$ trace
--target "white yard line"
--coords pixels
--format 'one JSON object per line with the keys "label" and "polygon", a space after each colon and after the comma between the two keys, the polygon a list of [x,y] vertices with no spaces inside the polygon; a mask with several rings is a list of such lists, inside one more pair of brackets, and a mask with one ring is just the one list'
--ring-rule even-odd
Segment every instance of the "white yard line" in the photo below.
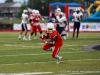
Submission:
{"label": "white yard line", "polygon": [[[5,43],[11,43],[11,41],[7,41],[9,40],[5,41],[0,41],[0,42]],[[19,42],[15,42],[13,41],[14,44],[19,44],[19,43]],[[21,44],[25,44],[22,42],[20,42]]]}
{"label": "white yard line", "polygon": [[4,44],[4,46],[13,46],[17,47],[15,46],[19,47],[17,46],[22,47],[26,47],[24,48],[29,47],[30,48],[31,47],[36,48],[40,48],[42,46],[35,47],[37,46],[28,46],[22,45],[10,44]]}
{"label": "white yard line", "polygon": [[[17,50],[26,49],[24,50],[31,48],[29,49],[41,48],[43,48],[40,46],[37,47],[33,46],[25,46],[27,47],[23,46],[18,46],[21,47],[21,48],[8,49],[0,49],[1,50],[14,50],[12,51]],[[68,48],[65,49],[69,50],[67,49],[71,50],[80,51],[81,49]],[[15,46],[12,47],[19,47],[15,45]],[[43,49],[41,49],[41,50],[42,50]]]}
{"label": "white yard line", "polygon": [[[12,55],[0,55],[0,57],[7,57],[10,56],[8,57],[17,56],[32,56],[41,55],[52,54],[50,53],[38,53],[36,54],[24,54]],[[59,53],[64,54],[75,53],[80,53],[85,51],[77,51],[75,52],[61,52]]]}
{"label": "white yard line", "polygon": [[[7,66],[12,65],[25,64],[39,64],[52,63],[57,61],[47,61],[45,62],[36,62],[24,63],[19,63],[7,64],[0,64],[0,66],[5,65],[9,65]],[[100,61],[100,59],[83,59],[79,60],[70,60],[60,61],[63,62],[74,62],[87,61]],[[88,70],[87,72],[89,72]],[[74,70],[74,72],[75,72],[75,71]]]}
{"label": "white yard line", "polygon": [[[36,49],[36,48],[43,48],[41,46],[35,47],[35,46],[19,46],[19,47],[18,46],[13,46],[13,47],[18,47],[18,48],[14,48],[14,49],[0,49],[0,50],[13,50],[14,51],[14,50],[21,50],[24,49],[25,51],[26,49]],[[20,49],[19,47],[21,47]]]}
{"label": "white yard line", "polygon": [[[76,48],[66,48],[67,50],[73,50],[78,51],[82,49],[76,49],[78,48],[74,49]],[[65,49],[65,48],[64,48],[64,49]]]}
{"label": "white yard line", "polygon": [[25,54],[13,55],[0,55],[0,57],[7,57],[10,56],[8,57],[17,56],[32,56],[41,55],[52,54],[50,53],[39,53],[37,54]]}
{"label": "white yard line", "polygon": [[33,72],[31,73],[0,73],[0,75],[36,75],[39,74],[37,75],[45,74],[49,74],[54,72]]}
{"label": "white yard line", "polygon": [[[5,51],[3,50],[9,50],[7,51],[11,50],[13,51],[16,50],[20,50],[24,49],[25,50],[30,49],[28,48],[26,48],[22,47],[24,48],[20,48],[8,49],[0,49],[1,52],[1,50]],[[33,48],[29,48],[31,49],[33,49]]]}
{"label": "white yard line", "polygon": [[71,47],[76,46],[80,46],[78,45],[74,45],[64,44],[64,46]]}

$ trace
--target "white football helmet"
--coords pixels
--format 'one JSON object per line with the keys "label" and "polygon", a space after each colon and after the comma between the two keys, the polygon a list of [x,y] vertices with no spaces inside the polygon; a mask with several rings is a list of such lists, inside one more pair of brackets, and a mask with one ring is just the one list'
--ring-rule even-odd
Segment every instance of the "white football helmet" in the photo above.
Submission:
{"label": "white football helmet", "polygon": [[52,23],[48,23],[47,25],[47,29],[48,33],[54,32],[52,31],[55,30],[54,24]]}
{"label": "white football helmet", "polygon": [[29,12],[25,9],[24,11],[23,9],[23,13],[26,13]]}
{"label": "white football helmet", "polygon": [[80,9],[78,8],[74,11],[80,11]]}
{"label": "white football helmet", "polygon": [[35,11],[37,10],[33,9],[32,12],[32,14],[35,14]]}
{"label": "white football helmet", "polygon": [[60,13],[61,11],[61,9],[59,8],[57,8],[57,13]]}
{"label": "white football helmet", "polygon": [[35,10],[35,14],[37,15],[41,14],[39,12],[39,10]]}

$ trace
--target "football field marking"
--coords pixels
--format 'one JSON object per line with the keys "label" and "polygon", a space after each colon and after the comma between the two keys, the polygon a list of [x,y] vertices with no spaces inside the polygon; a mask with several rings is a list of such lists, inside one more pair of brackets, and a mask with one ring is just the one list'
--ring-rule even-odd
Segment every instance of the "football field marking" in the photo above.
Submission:
{"label": "football field marking", "polygon": [[[0,57],[7,57],[10,56],[8,57],[17,56],[27,56],[32,55],[30,56],[42,55],[51,54],[53,53],[38,53],[36,54],[20,54],[16,55],[18,54],[14,55],[0,55]],[[67,54],[72,53],[80,53],[85,51],[77,51],[75,52],[59,52],[62,54],[66,54],[69,53]]]}
{"label": "football field marking", "polygon": [[0,75],[36,75],[39,74],[37,75],[45,74],[49,74],[54,72],[33,72],[31,73],[0,73]]}
{"label": "football field marking", "polygon": [[[24,63],[18,63],[6,64],[0,64],[0,66],[5,65],[9,65],[7,66],[12,65],[25,64],[39,64],[52,63],[57,61],[47,61],[45,62],[32,62],[26,63],[28,62]],[[69,60],[61,61],[61,63],[64,62],[74,62],[87,61],[100,61],[100,59],[82,59],[80,60]]]}

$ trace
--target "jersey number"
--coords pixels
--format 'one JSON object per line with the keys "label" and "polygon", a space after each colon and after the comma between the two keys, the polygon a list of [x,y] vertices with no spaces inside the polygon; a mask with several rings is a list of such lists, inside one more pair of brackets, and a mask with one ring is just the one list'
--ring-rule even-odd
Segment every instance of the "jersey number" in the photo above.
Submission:
{"label": "jersey number", "polygon": [[40,20],[40,18],[35,18],[35,20]]}

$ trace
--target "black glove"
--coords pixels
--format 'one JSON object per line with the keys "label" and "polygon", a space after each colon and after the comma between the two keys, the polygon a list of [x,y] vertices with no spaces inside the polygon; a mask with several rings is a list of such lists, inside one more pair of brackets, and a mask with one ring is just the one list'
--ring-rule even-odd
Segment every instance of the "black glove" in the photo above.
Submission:
{"label": "black glove", "polygon": [[29,21],[31,24],[32,20],[32,19],[30,19]]}

